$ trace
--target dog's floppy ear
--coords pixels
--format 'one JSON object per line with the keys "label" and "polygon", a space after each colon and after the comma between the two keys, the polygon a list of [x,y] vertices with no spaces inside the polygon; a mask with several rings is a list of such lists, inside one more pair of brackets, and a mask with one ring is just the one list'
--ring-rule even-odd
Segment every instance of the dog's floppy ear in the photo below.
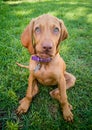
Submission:
{"label": "dog's floppy ear", "polygon": [[32,20],[29,24],[28,26],[27,24],[27,26],[23,32],[21,36],[21,41],[23,45],[23,46],[27,48],[31,54],[34,54],[33,39],[33,28],[34,20]]}
{"label": "dog's floppy ear", "polygon": [[60,42],[64,40],[68,37],[68,33],[63,21],[64,20],[58,20],[60,21],[61,33],[60,38]]}

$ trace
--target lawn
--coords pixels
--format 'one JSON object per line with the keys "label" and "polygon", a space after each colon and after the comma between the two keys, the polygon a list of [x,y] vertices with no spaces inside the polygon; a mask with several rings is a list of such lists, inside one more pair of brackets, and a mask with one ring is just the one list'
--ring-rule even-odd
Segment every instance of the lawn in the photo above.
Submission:
{"label": "lawn", "polygon": [[[3,130],[92,130],[92,0],[56,0],[55,2],[52,0],[46,0],[22,1],[23,0],[14,2],[5,1],[5,2],[0,1],[0,129]],[[62,114],[59,103],[55,100],[50,97],[49,93],[54,87],[46,87],[39,84],[40,93],[34,98],[29,110],[26,114],[18,117],[15,112],[15,111],[18,106],[18,101],[24,97],[27,88],[28,82],[29,71],[25,69],[21,68],[16,65],[16,61],[24,64],[28,64],[29,62],[30,55],[26,49],[21,45],[20,36],[22,32],[31,19],[40,15],[44,13],[49,13],[59,18],[64,20],[65,25],[66,25],[68,30],[69,36],[60,46],[60,54],[66,62],[67,66],[67,71],[73,73],[77,79],[76,84],[74,87],[67,91],[68,99],[69,97],[69,102],[73,105],[74,121],[73,123],[69,123],[64,120]]]}

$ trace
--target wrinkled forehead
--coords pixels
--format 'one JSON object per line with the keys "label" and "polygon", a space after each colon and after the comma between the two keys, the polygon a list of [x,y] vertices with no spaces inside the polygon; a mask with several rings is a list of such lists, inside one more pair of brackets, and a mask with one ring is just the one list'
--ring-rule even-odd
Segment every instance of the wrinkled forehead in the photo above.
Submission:
{"label": "wrinkled forehead", "polygon": [[59,19],[53,16],[47,14],[45,15],[40,16],[37,18],[36,19],[34,23],[34,26],[38,26],[41,25],[46,26],[44,25],[49,26],[47,25],[51,26],[50,25],[59,27],[60,25]]}

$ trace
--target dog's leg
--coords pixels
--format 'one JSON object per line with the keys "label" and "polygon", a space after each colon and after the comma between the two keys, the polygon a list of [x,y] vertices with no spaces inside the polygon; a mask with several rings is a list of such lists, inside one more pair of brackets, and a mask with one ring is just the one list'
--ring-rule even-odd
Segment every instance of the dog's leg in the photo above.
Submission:
{"label": "dog's leg", "polygon": [[[73,75],[67,72],[65,72],[64,77],[65,75],[66,85],[66,89],[68,89],[74,86],[76,79]],[[61,102],[60,99],[61,101],[60,96],[60,92],[58,88],[56,88],[56,89],[51,91],[50,93],[51,97],[59,101],[60,102]],[[68,105],[71,111],[72,109],[73,111],[72,105],[68,104]]]}
{"label": "dog's leg", "polygon": [[68,121],[73,121],[73,115],[71,111],[72,107],[68,102],[66,92],[66,82],[64,77],[63,76],[60,82],[59,87],[55,90],[51,91],[50,94],[52,97],[58,100],[59,100],[60,104],[61,102],[63,113],[64,119]]}
{"label": "dog's leg", "polygon": [[[76,79],[73,75],[67,72],[66,71],[64,75],[66,82],[66,89],[68,89],[74,86]],[[58,100],[60,100],[60,98],[59,89],[57,87],[56,89],[50,92],[50,95],[54,98]]]}
{"label": "dog's leg", "polygon": [[17,114],[19,114],[26,113],[29,107],[31,102],[32,102],[32,98],[38,93],[37,81],[33,79],[31,75],[29,77],[29,82],[26,94],[26,96],[19,102],[20,104],[17,110]]}
{"label": "dog's leg", "polygon": [[73,121],[73,115],[70,109],[69,104],[67,97],[66,90],[66,81],[64,76],[62,75],[60,80],[59,78],[58,85],[60,96],[60,102],[62,106],[63,116],[65,120],[69,121]]}
{"label": "dog's leg", "polygon": [[[60,100],[60,96],[59,89],[57,88],[55,89],[50,92],[50,96],[55,99],[59,101],[60,103],[61,101]],[[68,104],[71,111],[72,109],[73,111],[72,105]]]}

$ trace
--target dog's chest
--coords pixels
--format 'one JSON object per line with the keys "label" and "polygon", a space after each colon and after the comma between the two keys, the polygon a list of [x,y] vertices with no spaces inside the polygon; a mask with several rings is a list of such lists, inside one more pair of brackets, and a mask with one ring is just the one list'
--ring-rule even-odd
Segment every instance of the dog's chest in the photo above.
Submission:
{"label": "dog's chest", "polygon": [[50,65],[49,67],[45,65],[41,65],[43,66],[36,66],[34,71],[34,75],[39,82],[45,85],[55,85],[56,83],[56,77],[55,79],[56,75],[53,67],[53,71],[52,72],[52,68]]}

